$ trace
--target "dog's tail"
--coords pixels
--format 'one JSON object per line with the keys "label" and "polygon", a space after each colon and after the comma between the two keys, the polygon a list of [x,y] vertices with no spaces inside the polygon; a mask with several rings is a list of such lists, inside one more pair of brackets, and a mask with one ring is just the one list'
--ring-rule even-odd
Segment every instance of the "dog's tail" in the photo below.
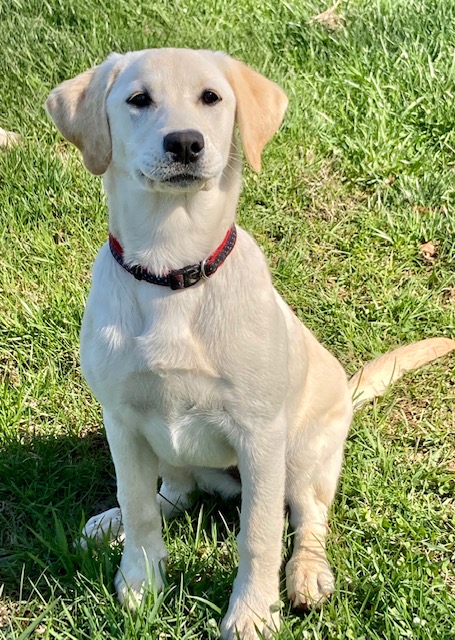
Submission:
{"label": "dog's tail", "polygon": [[367,402],[383,394],[390,384],[397,380],[407,371],[418,368],[430,362],[455,350],[455,341],[448,338],[431,338],[398,348],[389,353],[375,359],[368,363],[349,380],[349,387],[352,393],[354,408],[358,409]]}

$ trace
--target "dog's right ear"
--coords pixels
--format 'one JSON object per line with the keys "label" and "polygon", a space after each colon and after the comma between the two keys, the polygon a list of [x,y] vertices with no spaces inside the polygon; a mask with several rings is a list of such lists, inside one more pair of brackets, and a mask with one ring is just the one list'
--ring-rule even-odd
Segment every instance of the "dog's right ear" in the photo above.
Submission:
{"label": "dog's right ear", "polygon": [[100,175],[105,172],[111,161],[112,149],[110,132],[106,109],[106,98],[113,83],[120,70],[120,61],[123,56],[119,54],[113,54],[104,62],[98,66],[58,85],[50,94],[46,102],[46,110],[63,136],[78,147],[82,154],[85,165],[89,171],[96,175]]}

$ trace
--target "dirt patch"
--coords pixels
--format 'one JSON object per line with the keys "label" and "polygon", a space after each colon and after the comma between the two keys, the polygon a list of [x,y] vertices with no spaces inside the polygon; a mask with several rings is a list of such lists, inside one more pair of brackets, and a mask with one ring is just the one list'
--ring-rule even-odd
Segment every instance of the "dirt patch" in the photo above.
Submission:
{"label": "dirt patch", "polygon": [[315,23],[319,24],[325,28],[333,31],[338,30],[344,27],[345,21],[344,16],[336,12],[342,0],[340,0],[332,6],[323,12],[314,16],[310,19],[310,23]]}

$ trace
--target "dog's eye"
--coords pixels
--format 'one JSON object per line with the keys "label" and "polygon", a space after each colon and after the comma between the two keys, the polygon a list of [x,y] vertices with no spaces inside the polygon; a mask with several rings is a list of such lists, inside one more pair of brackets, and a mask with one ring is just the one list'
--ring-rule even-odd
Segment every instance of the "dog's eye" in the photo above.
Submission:
{"label": "dog's eye", "polygon": [[127,103],[135,106],[141,108],[148,107],[152,101],[150,96],[146,91],[141,93],[137,93],[128,98]]}
{"label": "dog's eye", "polygon": [[201,98],[203,103],[207,105],[212,105],[220,101],[221,101],[221,97],[217,95],[214,91],[209,90],[205,90],[202,94]]}

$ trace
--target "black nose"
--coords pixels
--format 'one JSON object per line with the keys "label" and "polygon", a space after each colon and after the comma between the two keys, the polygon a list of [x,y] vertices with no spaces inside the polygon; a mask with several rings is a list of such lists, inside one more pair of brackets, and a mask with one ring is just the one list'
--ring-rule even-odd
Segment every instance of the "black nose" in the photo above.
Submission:
{"label": "black nose", "polygon": [[204,147],[204,139],[201,133],[196,130],[189,129],[170,133],[165,136],[163,142],[164,151],[172,154],[174,161],[186,164],[196,162]]}

